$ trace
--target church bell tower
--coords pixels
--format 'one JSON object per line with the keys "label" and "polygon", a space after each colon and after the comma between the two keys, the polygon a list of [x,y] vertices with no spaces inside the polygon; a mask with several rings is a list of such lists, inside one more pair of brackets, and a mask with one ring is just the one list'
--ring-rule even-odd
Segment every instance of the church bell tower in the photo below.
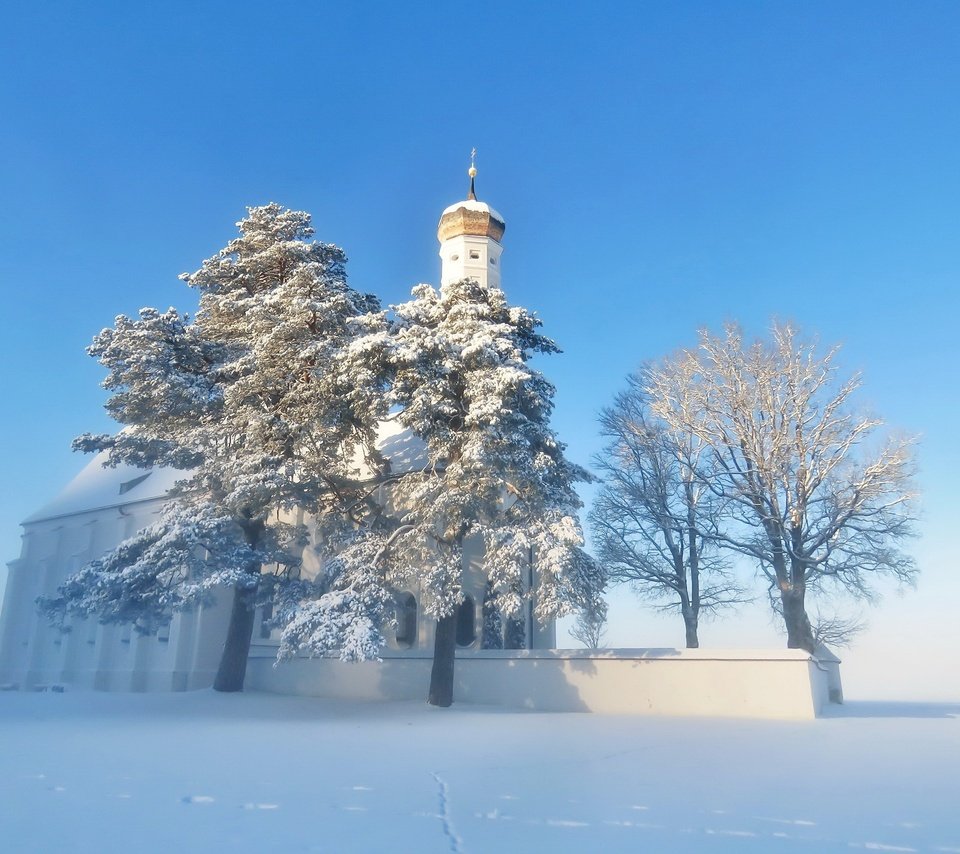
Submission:
{"label": "church bell tower", "polygon": [[477,172],[475,165],[476,148],[471,154],[471,165],[468,171],[470,182],[467,199],[449,206],[443,211],[438,225],[439,253],[442,261],[441,276],[441,286],[467,278],[475,279],[483,285],[499,288],[501,280],[500,275],[501,242],[505,229],[505,222],[502,216],[485,203],[477,200],[475,189],[475,179]]}

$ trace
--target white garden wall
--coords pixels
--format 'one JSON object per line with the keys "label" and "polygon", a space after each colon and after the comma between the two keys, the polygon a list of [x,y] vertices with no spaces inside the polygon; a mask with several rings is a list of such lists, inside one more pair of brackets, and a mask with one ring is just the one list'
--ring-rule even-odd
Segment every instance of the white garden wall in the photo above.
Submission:
{"label": "white garden wall", "polygon": [[[561,650],[487,651],[457,653],[455,700],[545,711],[576,711],[642,715],[670,715],[800,719],[814,718],[833,697],[840,699],[838,660],[825,653],[824,661],[798,649],[781,651],[638,649],[630,650],[579,651]],[[432,660],[422,653],[391,655],[380,662],[344,663],[333,658],[297,659],[275,665],[273,646],[256,646],[249,662],[247,685],[250,689],[279,693],[367,700],[409,699],[425,700]]]}

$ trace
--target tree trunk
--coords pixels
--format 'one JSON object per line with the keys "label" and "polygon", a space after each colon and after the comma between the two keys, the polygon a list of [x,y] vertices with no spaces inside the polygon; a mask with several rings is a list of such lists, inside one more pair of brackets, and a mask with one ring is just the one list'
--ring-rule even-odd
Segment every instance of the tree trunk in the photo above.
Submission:
{"label": "tree trunk", "polygon": [[432,671],[428,699],[429,704],[442,707],[449,707],[453,701],[453,686],[456,643],[457,612],[437,620]]}
{"label": "tree trunk", "polygon": [[687,510],[687,522],[688,556],[690,583],[690,590],[689,603],[683,613],[686,635],[686,648],[699,648],[698,629],[698,623],[700,604],[699,554],[702,540],[698,540],[696,521],[696,503],[694,499],[692,483],[687,479],[684,485]]}
{"label": "tree trunk", "polygon": [[794,587],[786,590],[781,590],[781,600],[785,624],[787,631],[787,647],[793,649],[802,649],[812,653],[814,649],[814,643],[812,627],[805,609],[805,589]]}
{"label": "tree trunk", "polygon": [[[247,589],[235,588],[227,636],[213,687],[218,692],[238,692],[243,690],[255,616],[255,605],[262,567],[258,561],[246,565],[245,570],[252,578],[254,583]],[[241,524],[246,541],[253,552],[259,547],[264,531],[264,521],[245,517]]]}
{"label": "tree trunk", "polygon": [[255,613],[254,604],[256,589],[246,590],[235,588],[229,625],[226,640],[213,687],[218,692],[238,692],[243,690],[248,657],[251,644]]}

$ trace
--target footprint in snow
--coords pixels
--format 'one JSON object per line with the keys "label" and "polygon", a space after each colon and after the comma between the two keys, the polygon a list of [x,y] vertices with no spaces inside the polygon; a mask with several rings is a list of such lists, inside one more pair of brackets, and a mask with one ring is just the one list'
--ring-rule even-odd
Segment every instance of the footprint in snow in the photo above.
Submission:
{"label": "footprint in snow", "polygon": [[916,854],[918,849],[911,847],[895,846],[877,842],[853,843],[852,842],[848,845],[853,848],[863,848],[870,851],[897,852],[902,852],[905,854]]}
{"label": "footprint in snow", "polygon": [[660,824],[627,820],[612,820],[603,822],[605,825],[621,827],[628,827],[642,829],[664,829],[664,826]]}
{"label": "footprint in snow", "polygon": [[478,812],[473,814],[477,818],[488,820],[503,821],[512,821],[516,820],[514,816],[508,815],[501,813],[499,808],[497,807],[487,812]]}
{"label": "footprint in snow", "polygon": [[735,837],[755,837],[758,835],[755,832],[742,830],[717,830],[709,828],[704,831],[708,835],[726,836]]}

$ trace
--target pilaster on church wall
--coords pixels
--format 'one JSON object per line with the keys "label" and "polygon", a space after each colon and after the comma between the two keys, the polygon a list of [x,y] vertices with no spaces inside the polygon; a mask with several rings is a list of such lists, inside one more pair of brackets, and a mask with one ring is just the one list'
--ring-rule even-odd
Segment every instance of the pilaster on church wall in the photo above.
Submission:
{"label": "pilaster on church wall", "polygon": [[[83,620],[74,620],[69,639],[69,648],[62,676],[64,682],[82,687],[92,687],[99,654],[98,646],[100,642],[101,628],[97,617],[91,617]],[[87,523],[87,538],[86,547],[77,555],[79,567],[97,558],[114,545],[113,540],[115,535],[112,530],[116,513],[105,509],[94,514]]]}
{"label": "pilaster on church wall", "polygon": [[10,565],[11,572],[8,578],[2,615],[2,635],[0,639],[0,668],[4,682],[11,682],[23,685],[27,680],[27,674],[34,652],[39,621],[35,601],[42,592],[50,556],[56,551],[58,534],[54,523],[27,526],[22,537],[22,548],[21,557]]}
{"label": "pilaster on church wall", "polygon": [[195,656],[196,640],[196,630],[198,609],[194,608],[187,611],[182,611],[175,614],[170,626],[169,645],[172,664],[171,681],[171,690],[180,691],[186,690],[190,687],[189,682]]}
{"label": "pilaster on church wall", "polygon": [[129,688],[133,691],[142,692],[148,691],[152,687],[151,672],[154,668],[154,655],[156,651],[157,640],[155,635],[143,635],[135,631],[130,641],[130,663],[131,667]]}
{"label": "pilaster on church wall", "polygon": [[38,613],[35,602],[38,595],[53,596],[67,574],[67,563],[72,550],[72,544],[77,540],[76,521],[68,519],[51,520],[48,537],[42,539],[43,544],[50,543],[39,566],[43,568],[37,573],[38,583],[28,606],[32,613],[32,627],[28,657],[29,663],[26,681],[31,684],[55,681],[62,664],[62,654],[63,634]]}
{"label": "pilaster on church wall", "polygon": [[22,658],[21,638],[22,602],[25,597],[25,587],[29,580],[29,566],[22,558],[9,562],[8,567],[8,574],[2,609],[0,613],[0,683],[6,684],[19,681],[18,672],[21,668]]}
{"label": "pilaster on church wall", "polygon": [[[155,686],[154,671],[171,669],[167,659],[169,655],[168,644],[161,644],[156,633],[144,635],[131,626],[119,626],[119,649],[114,659],[112,680],[118,690],[148,691]],[[149,501],[128,505],[118,509],[123,520],[122,540],[129,538],[157,520],[163,505],[161,501]]]}
{"label": "pilaster on church wall", "polygon": [[194,650],[194,655],[190,671],[191,688],[204,687],[212,683],[212,677],[218,666],[227,632],[231,610],[233,591],[228,588],[218,587],[213,593],[213,601],[200,607],[197,611]]}
{"label": "pilaster on church wall", "polygon": [[[86,652],[87,621],[72,616],[66,623],[70,630],[63,633],[53,642],[60,647],[57,659],[50,668],[52,680],[58,682],[73,682],[73,675],[79,661]],[[69,555],[57,569],[56,586],[61,585],[66,579],[94,557],[92,553],[92,543],[97,520],[96,513],[79,519],[78,524],[69,526],[69,534],[65,538],[65,550],[69,550]]]}
{"label": "pilaster on church wall", "polygon": [[[118,660],[122,660],[120,647],[122,634],[120,627],[114,625],[102,624],[97,626],[93,651],[90,660],[93,687],[99,690],[109,690],[116,687],[112,683],[112,675]],[[101,512],[100,518],[94,542],[95,557],[100,555],[119,544],[126,536],[127,520],[117,507]]]}
{"label": "pilaster on church wall", "polygon": [[463,593],[470,596],[474,602],[476,638],[473,648],[480,648],[481,644],[483,624],[483,602],[486,591],[487,576],[484,566],[485,547],[482,536],[477,533],[468,537],[464,542],[462,562],[463,566]]}

